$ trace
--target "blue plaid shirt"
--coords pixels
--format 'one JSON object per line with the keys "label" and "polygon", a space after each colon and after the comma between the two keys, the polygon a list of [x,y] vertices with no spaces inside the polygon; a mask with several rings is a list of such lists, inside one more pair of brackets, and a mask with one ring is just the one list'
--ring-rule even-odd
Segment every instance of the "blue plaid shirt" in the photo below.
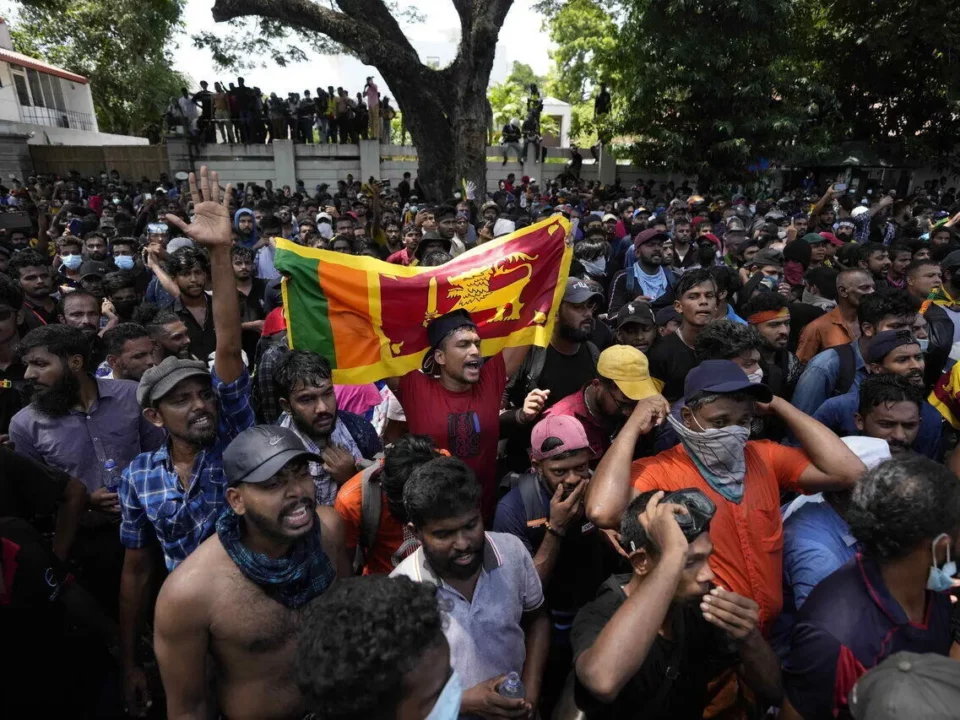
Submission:
{"label": "blue plaid shirt", "polygon": [[156,451],[139,454],[124,472],[119,491],[122,515],[120,538],[125,548],[136,549],[147,547],[158,538],[163,550],[167,568],[170,572],[215,531],[215,524],[225,504],[226,477],[223,470],[222,455],[224,449],[239,433],[255,424],[254,412],[250,401],[251,381],[246,369],[234,383],[223,383],[213,371],[211,379],[213,389],[218,397],[219,413],[218,437],[215,443],[201,452],[196,458],[187,491],[183,490],[169,454],[168,442]]}

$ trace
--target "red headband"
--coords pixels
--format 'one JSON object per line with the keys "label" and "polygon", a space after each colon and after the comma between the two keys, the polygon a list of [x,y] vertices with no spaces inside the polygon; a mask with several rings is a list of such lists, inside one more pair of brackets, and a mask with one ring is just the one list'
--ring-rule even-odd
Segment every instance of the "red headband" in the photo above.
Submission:
{"label": "red headband", "polygon": [[747,319],[748,324],[752,325],[756,325],[773,320],[787,318],[791,316],[788,308],[784,307],[779,310],[775,310],[761,311],[750,315]]}

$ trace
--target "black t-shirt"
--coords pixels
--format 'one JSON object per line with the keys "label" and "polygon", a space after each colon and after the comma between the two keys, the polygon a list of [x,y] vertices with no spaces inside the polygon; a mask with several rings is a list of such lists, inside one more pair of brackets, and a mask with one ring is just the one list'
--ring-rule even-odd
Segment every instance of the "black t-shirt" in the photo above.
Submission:
{"label": "black t-shirt", "polygon": [[65,473],[19,455],[6,447],[0,447],[0,517],[12,516],[30,520],[39,515],[54,515],[69,478]]}
{"label": "black t-shirt", "polygon": [[683,397],[685,379],[688,373],[698,365],[693,349],[686,345],[677,334],[674,333],[658,340],[648,353],[649,369],[652,377],[664,382],[662,393],[667,400],[672,403]]}
{"label": "black t-shirt", "polygon": [[790,330],[790,336],[788,348],[795,352],[798,346],[800,334],[807,325],[823,315],[825,311],[818,307],[810,304],[798,302],[789,303],[789,308],[791,317]]}
{"label": "black t-shirt", "polygon": [[[241,323],[251,322],[264,319],[266,314],[264,309],[267,281],[259,278],[253,278],[250,293],[246,295],[238,291],[240,304]],[[260,333],[256,331],[243,329],[242,334],[242,347],[248,358],[248,362],[253,363],[256,354],[256,350],[260,337]]]}
{"label": "black t-shirt", "polygon": [[[705,621],[697,603],[674,607],[673,637],[669,640],[657,634],[639,671],[623,688],[614,703],[608,705],[600,702],[577,680],[576,689],[577,706],[586,712],[589,718],[642,718],[649,720],[660,718],[672,720],[700,720],[707,703],[707,683],[722,671],[738,662],[737,652],[723,631]],[[571,643],[575,660],[595,643],[603,628],[627,599],[622,589],[631,579],[631,574],[612,575],[601,587],[595,600],[581,609],[576,616],[571,633]],[[656,708],[650,707],[667,675],[667,668],[675,664],[678,671],[667,692]],[[678,642],[682,645],[677,655],[676,646]]]}
{"label": "black t-shirt", "polygon": [[550,390],[550,395],[546,402],[545,409],[550,407],[564,398],[578,391],[591,380],[597,377],[596,363],[586,342],[582,342],[576,354],[570,356],[559,353],[552,345],[547,345],[545,363],[537,385],[539,389]]}
{"label": "black t-shirt", "polygon": [[28,404],[28,394],[29,384],[24,379],[25,368],[19,361],[15,361],[5,369],[0,369],[0,435],[8,432],[11,419],[17,412]]}

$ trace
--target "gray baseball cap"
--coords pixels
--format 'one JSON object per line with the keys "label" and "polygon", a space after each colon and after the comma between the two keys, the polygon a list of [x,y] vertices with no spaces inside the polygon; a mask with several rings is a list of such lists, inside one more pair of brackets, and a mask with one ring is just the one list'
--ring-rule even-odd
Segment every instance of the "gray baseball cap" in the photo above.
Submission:
{"label": "gray baseball cap", "polygon": [[137,399],[142,408],[149,407],[169,392],[181,381],[194,376],[204,376],[209,382],[210,376],[206,363],[198,360],[181,359],[173,357],[167,357],[159,364],[147,370],[143,375],[139,383],[137,391]]}
{"label": "gray baseball cap", "polygon": [[956,718],[960,700],[960,674],[956,661],[946,656],[902,652],[890,656],[859,680],[850,695],[850,710],[855,720],[901,720],[906,717],[915,720],[946,720]]}
{"label": "gray baseball cap", "polygon": [[304,458],[320,463],[323,459],[306,449],[299,437],[291,429],[273,425],[259,425],[247,429],[240,433],[223,452],[223,466],[229,487],[242,483],[262,483],[273,477],[289,462],[298,458]]}

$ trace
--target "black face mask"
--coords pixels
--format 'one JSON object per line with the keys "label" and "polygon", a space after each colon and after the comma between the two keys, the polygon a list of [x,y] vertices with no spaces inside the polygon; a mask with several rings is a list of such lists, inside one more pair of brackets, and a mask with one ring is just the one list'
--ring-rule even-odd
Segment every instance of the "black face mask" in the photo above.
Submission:
{"label": "black face mask", "polygon": [[130,321],[134,312],[139,304],[137,301],[126,301],[122,302],[114,302],[113,304],[117,314],[120,319],[126,321]]}

